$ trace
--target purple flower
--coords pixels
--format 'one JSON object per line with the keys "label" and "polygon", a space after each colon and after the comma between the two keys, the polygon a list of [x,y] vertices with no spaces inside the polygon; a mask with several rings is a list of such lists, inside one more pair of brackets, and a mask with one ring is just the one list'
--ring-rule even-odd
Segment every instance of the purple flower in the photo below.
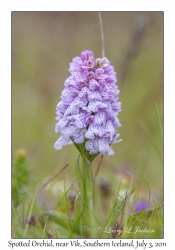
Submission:
{"label": "purple flower", "polygon": [[114,67],[110,65],[110,61],[106,57],[95,59],[92,51],[86,50],[78,57],[75,57],[70,64],[69,72],[71,73],[71,77],[67,78],[64,84],[65,87],[61,95],[61,100],[56,107],[56,113],[58,122],[55,127],[55,131],[60,133],[60,137],[53,147],[58,150],[62,148],[62,146],[69,144],[73,142],[76,144],[82,144],[91,155],[101,153],[102,155],[106,153],[110,155],[114,154],[111,145],[117,142],[118,135],[116,128],[120,127],[121,125],[117,117],[118,114],[121,110],[121,104],[118,100],[119,90],[118,90],[116,74],[114,71]]}
{"label": "purple flower", "polygon": [[149,206],[147,202],[142,200],[138,200],[135,207],[135,211],[136,213],[142,211],[142,210],[146,210]]}

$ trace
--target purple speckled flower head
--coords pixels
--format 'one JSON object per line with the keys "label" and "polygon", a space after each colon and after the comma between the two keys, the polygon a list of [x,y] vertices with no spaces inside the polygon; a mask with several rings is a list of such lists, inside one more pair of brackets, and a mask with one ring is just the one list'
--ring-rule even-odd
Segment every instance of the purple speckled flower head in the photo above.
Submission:
{"label": "purple speckled flower head", "polygon": [[117,80],[116,75],[114,71],[114,67],[110,65],[110,61],[106,57],[95,59],[92,51],[84,50],[79,57],[75,57],[70,64],[69,72],[72,74],[64,83],[65,87],[61,95],[61,100],[56,107],[56,113],[58,122],[55,127],[55,131],[60,133],[60,137],[53,147],[58,150],[62,148],[62,146],[69,144],[73,141],[75,145],[83,144],[90,155],[101,153],[102,155],[106,153],[110,155],[114,154],[111,145],[117,142],[118,135],[116,128],[121,126],[117,117],[118,114],[121,110],[121,104],[118,100],[119,91],[116,84]]}

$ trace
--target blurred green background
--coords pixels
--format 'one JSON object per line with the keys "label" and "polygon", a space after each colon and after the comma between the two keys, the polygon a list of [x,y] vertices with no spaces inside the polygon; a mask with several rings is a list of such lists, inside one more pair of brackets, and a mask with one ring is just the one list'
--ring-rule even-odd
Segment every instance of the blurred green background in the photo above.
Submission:
{"label": "blurred green background", "polygon": [[[55,174],[68,163],[69,167],[65,171],[67,180],[72,182],[76,179],[75,172],[75,162],[79,152],[71,145],[65,147],[59,151],[54,150],[53,146],[60,135],[54,132],[56,122],[55,117],[55,107],[59,101],[64,82],[70,74],[68,70],[69,64],[75,56],[79,56],[81,52],[87,49],[93,51],[96,58],[101,57],[101,41],[99,21],[97,12],[12,12],[12,148],[14,153],[19,149],[25,149],[31,165],[31,171],[32,185],[34,190],[38,183]],[[162,189],[163,177],[163,140],[161,135],[160,126],[156,110],[156,102],[158,107],[161,123],[163,127],[163,12],[102,12],[102,17],[105,41],[105,55],[111,62],[117,73],[120,94],[119,99],[122,103],[122,110],[119,115],[119,119],[122,126],[119,130],[121,142],[114,145],[115,155],[110,157],[105,155],[98,175],[98,179],[103,178],[114,184],[119,176],[130,176],[136,168],[136,179],[142,173],[143,182],[149,181],[151,188],[157,188]],[[93,164],[93,172],[96,170],[100,157],[99,155]]]}

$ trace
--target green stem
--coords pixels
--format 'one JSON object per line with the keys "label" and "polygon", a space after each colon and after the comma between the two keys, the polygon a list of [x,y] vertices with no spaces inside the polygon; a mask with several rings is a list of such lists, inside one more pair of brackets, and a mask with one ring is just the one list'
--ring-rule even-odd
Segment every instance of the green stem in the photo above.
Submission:
{"label": "green stem", "polygon": [[[79,150],[80,154],[76,162],[76,174],[80,192],[77,196],[77,198],[75,204],[74,217],[78,223],[79,222],[80,222],[92,229],[92,231],[96,230],[95,229],[95,221],[98,221],[94,213],[94,191],[93,184],[94,184],[92,172],[92,168],[91,164],[93,160],[97,155],[97,154],[92,157],[86,149],[82,143],[80,146],[79,144]],[[81,155],[81,165],[79,160]],[[91,237],[95,236],[93,232],[92,234]]]}
{"label": "green stem", "polygon": [[84,195],[83,199],[85,202],[85,207],[86,205],[85,211],[87,211],[87,213],[85,213],[86,220],[87,226],[88,224],[91,229],[94,229],[94,198],[93,183],[92,168],[91,163],[88,158],[88,155],[86,159],[86,153],[85,151],[82,157],[82,175],[83,179]]}

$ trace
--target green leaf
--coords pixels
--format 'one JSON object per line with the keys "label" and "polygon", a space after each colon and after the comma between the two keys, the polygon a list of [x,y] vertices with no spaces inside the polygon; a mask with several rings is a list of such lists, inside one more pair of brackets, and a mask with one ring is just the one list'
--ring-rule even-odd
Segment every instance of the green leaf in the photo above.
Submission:
{"label": "green leaf", "polygon": [[83,211],[82,201],[80,195],[80,194],[79,192],[76,196],[74,206],[74,217],[75,221],[78,221],[79,223],[80,219],[82,219]]}
{"label": "green leaf", "polygon": [[83,198],[84,196],[84,189],[83,178],[80,167],[79,162],[80,155],[79,155],[76,162],[76,173],[78,184],[80,189],[80,193]]}
{"label": "green leaf", "polygon": [[90,162],[92,162],[99,154],[100,153],[96,153],[98,154],[90,155]]}
{"label": "green leaf", "polygon": [[70,231],[70,233],[74,232],[75,233],[78,235],[81,235],[81,230],[84,236],[90,236],[93,231],[94,234],[93,230],[92,230],[86,226],[78,222],[71,219],[64,214],[56,211],[50,210],[42,214],[43,218],[45,216],[49,216],[49,219],[53,220],[56,223]]}

